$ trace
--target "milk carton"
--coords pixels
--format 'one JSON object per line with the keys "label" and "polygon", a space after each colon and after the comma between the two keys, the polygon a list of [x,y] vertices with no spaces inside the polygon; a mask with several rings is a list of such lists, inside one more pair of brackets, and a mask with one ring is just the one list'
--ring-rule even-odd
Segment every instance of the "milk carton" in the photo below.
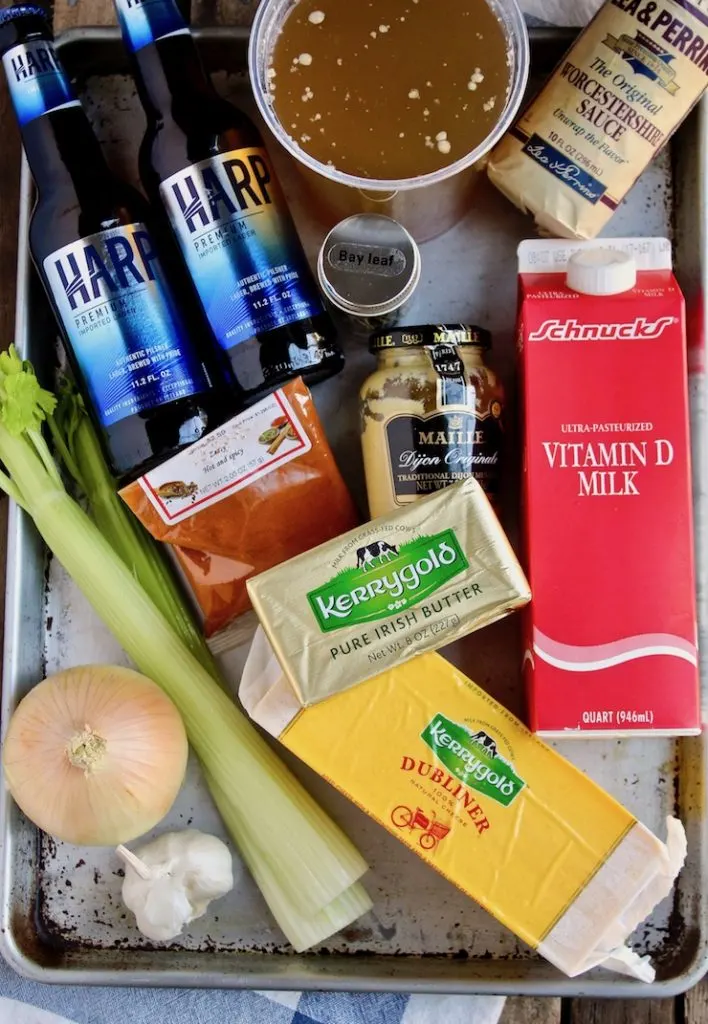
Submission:
{"label": "milk carton", "polygon": [[532,729],[543,735],[695,734],[700,731],[684,301],[671,269],[671,250],[666,239],[573,243],[548,240],[523,242],[519,249],[520,291],[519,345],[524,404],[524,509],[527,569],[533,597],[526,619],[525,664]]}

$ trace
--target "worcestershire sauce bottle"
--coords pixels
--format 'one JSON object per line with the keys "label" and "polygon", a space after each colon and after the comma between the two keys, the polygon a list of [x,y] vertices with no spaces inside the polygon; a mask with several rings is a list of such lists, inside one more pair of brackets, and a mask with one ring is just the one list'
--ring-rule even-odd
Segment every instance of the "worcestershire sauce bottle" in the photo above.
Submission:
{"label": "worcestershire sauce bottle", "polygon": [[139,94],[149,122],[140,155],[140,172],[144,187],[155,204],[161,201],[217,343],[228,355],[236,379],[251,402],[284,380],[300,375],[310,383],[337,373],[344,365],[330,319],[325,312],[262,139],[250,119],[217,94],[200,61],[193,38],[174,0],[114,0],[125,43],[132,55]]}
{"label": "worcestershire sauce bottle", "polygon": [[146,221],[146,203],[137,191],[116,179],[106,165],[98,142],[55,53],[42,7],[20,5],[0,10],[0,54],[38,196],[30,227],[30,250],[61,328],[69,358],[102,442],[112,472],[122,482],[201,437],[225,418],[225,380],[214,389],[165,280]]}

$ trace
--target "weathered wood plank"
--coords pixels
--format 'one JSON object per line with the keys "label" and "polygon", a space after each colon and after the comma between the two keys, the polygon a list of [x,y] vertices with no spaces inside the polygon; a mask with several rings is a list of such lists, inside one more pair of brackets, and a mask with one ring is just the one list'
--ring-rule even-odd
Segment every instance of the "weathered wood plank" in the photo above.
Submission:
{"label": "weathered wood plank", "polygon": [[550,998],[543,999],[523,998],[509,998],[506,1002],[499,1024],[560,1024],[561,1016],[561,1000]]}
{"label": "weathered wood plank", "polygon": [[[54,28],[56,33],[77,27],[114,25],[116,21],[113,6],[111,0],[56,0],[54,7]],[[192,0],[191,7],[192,23],[197,26],[214,25],[249,25],[253,19],[258,0]]]}
{"label": "weathered wood plank", "polygon": [[583,1000],[573,1000],[566,1017],[568,1024],[676,1024],[675,1000]]}
{"label": "weathered wood plank", "polygon": [[114,25],[116,21],[114,10],[111,0],[57,0],[54,4],[54,30],[56,34],[71,28],[90,26],[97,26]]}
{"label": "weathered wood plank", "polygon": [[708,1024],[708,979],[698,984],[683,997],[683,1004],[684,1010],[682,1018],[684,1024]]}

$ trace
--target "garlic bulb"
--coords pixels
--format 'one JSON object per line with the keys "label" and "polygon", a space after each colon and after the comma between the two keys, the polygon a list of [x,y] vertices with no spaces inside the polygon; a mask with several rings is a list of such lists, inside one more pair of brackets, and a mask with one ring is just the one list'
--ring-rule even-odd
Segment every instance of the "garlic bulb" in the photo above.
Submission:
{"label": "garlic bulb", "polygon": [[85,845],[115,845],[141,835],[155,826],[168,812],[181,787],[187,763],[188,747],[184,725],[174,705],[156,684],[136,672],[117,666],[86,666],[61,672],[34,687],[18,706],[11,718],[3,750],[3,768],[10,792],[27,817],[45,831],[68,842]]}
{"label": "garlic bulb", "polygon": [[139,930],[149,938],[158,941],[166,941],[179,935],[186,924],[203,915],[211,901],[229,892],[234,885],[232,858],[228,847],[217,837],[190,829],[163,834],[134,853],[119,845],[117,851],[125,863],[125,876],[122,889],[123,902],[134,913]]}

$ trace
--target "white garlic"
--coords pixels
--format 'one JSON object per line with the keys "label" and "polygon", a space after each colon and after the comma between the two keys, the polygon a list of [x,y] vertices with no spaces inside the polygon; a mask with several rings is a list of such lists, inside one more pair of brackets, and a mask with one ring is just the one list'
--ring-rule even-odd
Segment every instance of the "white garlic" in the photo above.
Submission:
{"label": "white garlic", "polygon": [[147,937],[155,941],[167,941],[178,936],[186,924],[203,915],[211,901],[228,893],[234,886],[232,855],[226,844],[216,837],[193,829],[166,833],[132,853],[121,845],[116,850],[125,863],[125,876],[122,889],[123,902],[135,915],[137,927]]}

